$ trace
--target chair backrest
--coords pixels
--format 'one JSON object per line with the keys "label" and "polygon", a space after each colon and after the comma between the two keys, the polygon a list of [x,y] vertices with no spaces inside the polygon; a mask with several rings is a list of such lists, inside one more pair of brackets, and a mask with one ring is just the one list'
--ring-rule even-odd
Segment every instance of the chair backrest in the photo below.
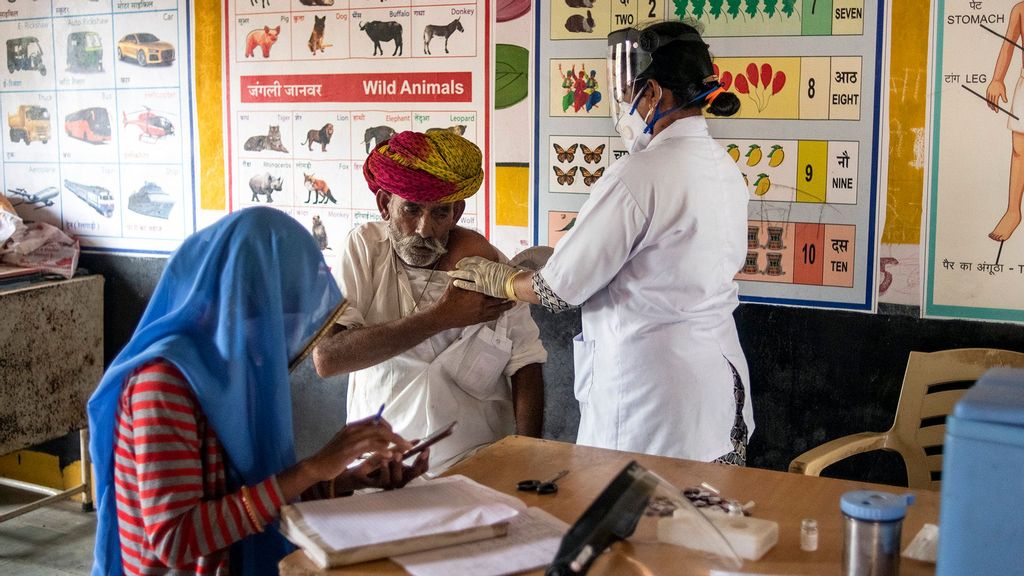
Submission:
{"label": "chair backrest", "polygon": [[909,488],[940,490],[946,416],[952,412],[957,401],[988,369],[1002,366],[1024,368],[1024,353],[997,349],[977,348],[964,348],[927,353],[910,351],[902,389],[893,426],[888,432],[885,447],[899,452],[905,459]]}

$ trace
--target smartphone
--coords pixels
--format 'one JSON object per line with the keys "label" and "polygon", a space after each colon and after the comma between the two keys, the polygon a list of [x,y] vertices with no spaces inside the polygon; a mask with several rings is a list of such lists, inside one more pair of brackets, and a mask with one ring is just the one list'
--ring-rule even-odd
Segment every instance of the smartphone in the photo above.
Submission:
{"label": "smartphone", "polygon": [[413,447],[403,453],[402,459],[405,460],[420,453],[425,449],[445,438],[450,436],[457,421],[452,422],[441,428],[431,433],[422,439]]}

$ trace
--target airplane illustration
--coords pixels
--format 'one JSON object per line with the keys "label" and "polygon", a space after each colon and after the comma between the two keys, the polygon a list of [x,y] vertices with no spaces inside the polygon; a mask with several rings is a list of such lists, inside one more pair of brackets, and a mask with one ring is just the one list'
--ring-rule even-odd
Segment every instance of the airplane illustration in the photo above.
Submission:
{"label": "airplane illustration", "polygon": [[50,186],[43,189],[39,192],[35,194],[29,193],[23,188],[8,189],[8,193],[18,197],[19,202],[15,206],[23,204],[42,204],[34,208],[38,209],[53,206],[54,203],[52,199],[58,196],[60,192],[58,188]]}

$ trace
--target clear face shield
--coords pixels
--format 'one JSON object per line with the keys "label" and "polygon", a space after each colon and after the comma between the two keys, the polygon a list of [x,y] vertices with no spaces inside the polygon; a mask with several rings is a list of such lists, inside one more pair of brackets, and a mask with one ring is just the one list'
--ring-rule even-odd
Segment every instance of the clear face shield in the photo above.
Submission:
{"label": "clear face shield", "polygon": [[705,513],[699,510],[675,485],[633,461],[622,470],[579,518],[562,539],[558,552],[546,572],[546,576],[564,576],[584,574],[606,549],[617,541],[624,540],[643,545],[656,545],[658,560],[669,565],[680,565],[695,560],[702,565],[722,570],[734,571],[742,567],[742,561],[722,534]]}
{"label": "clear face shield", "polygon": [[648,67],[652,60],[651,53],[640,48],[640,31],[634,28],[626,28],[612,32],[608,37],[608,52],[607,61],[609,85],[612,89],[611,108],[612,119],[618,120],[624,113],[629,112],[635,98],[634,89],[634,82],[639,73]]}

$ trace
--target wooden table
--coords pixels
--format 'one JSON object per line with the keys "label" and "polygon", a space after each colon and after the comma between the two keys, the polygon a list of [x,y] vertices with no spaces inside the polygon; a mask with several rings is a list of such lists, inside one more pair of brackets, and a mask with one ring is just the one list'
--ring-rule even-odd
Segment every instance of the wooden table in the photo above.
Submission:
{"label": "wooden table", "polygon": [[[450,469],[446,474],[461,474],[500,491],[519,497],[528,506],[539,506],[571,525],[612,479],[632,459],[681,488],[710,483],[726,498],[756,502],[751,515],[779,523],[779,543],[758,562],[745,561],[742,572],[769,575],[784,574],[841,575],[842,515],[839,509],[840,496],[849,490],[876,489],[891,492],[913,491],[917,497],[903,524],[903,549],[925,523],[938,523],[939,493],[749,468],[741,468],[594,448],[559,442],[512,436],[492,445]],[[716,566],[698,554],[666,544],[621,542],[595,562],[589,574],[622,576],[660,574],[706,574]],[[320,572],[301,552],[296,552],[279,563],[282,576],[388,574],[404,574],[402,568],[389,561],[380,561]],[[545,496],[515,491],[516,481],[531,478],[548,478],[566,467],[571,472],[558,481],[559,492]],[[800,551],[800,523],[803,518],[816,518],[819,528],[819,549],[814,552]],[[901,576],[934,574],[935,565],[902,558]]]}

